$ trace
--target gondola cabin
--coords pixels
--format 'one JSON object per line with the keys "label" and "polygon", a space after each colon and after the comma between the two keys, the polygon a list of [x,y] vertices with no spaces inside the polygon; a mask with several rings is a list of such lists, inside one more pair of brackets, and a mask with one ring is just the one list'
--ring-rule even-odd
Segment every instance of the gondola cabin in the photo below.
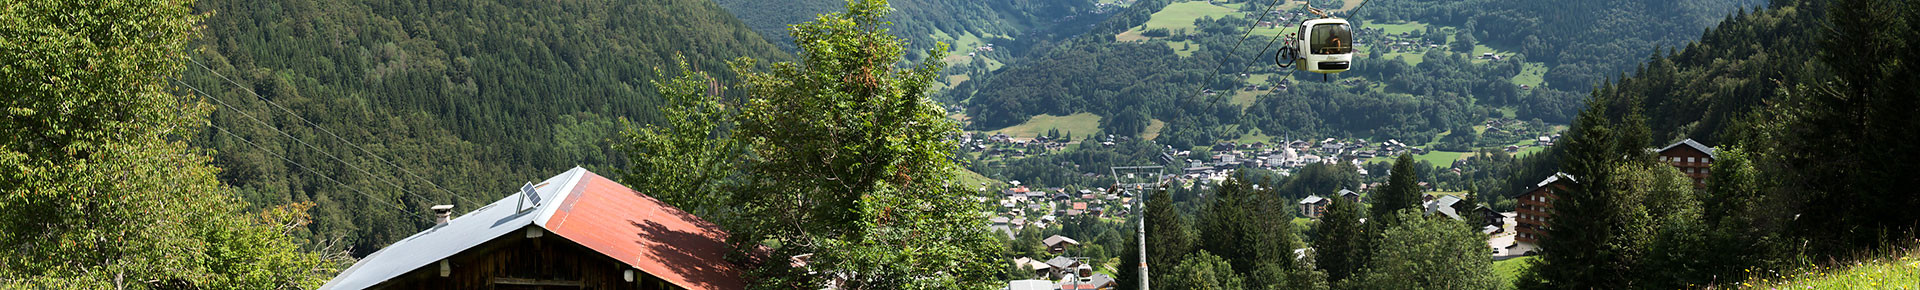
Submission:
{"label": "gondola cabin", "polygon": [[1296,42],[1306,44],[1307,48],[1298,60],[1297,66],[1304,68],[1310,72],[1327,74],[1344,72],[1349,69],[1353,55],[1353,38],[1349,22],[1343,19],[1333,18],[1325,18],[1303,21]]}

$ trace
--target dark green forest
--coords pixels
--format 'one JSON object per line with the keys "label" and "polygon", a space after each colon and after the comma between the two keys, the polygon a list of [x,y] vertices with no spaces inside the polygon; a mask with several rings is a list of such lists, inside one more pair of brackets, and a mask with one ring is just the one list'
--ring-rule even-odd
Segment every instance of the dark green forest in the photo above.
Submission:
{"label": "dark green forest", "polygon": [[210,117],[212,125],[193,142],[214,150],[221,180],[237,188],[243,199],[259,206],[312,201],[314,222],[295,234],[315,242],[338,240],[363,255],[432,223],[421,209],[434,204],[453,204],[472,210],[510,192],[515,186],[577,165],[609,172],[624,161],[609,139],[626,126],[656,122],[661,103],[650,81],[678,72],[672,64],[678,58],[723,80],[738,80],[723,62],[739,56],[778,60],[790,57],[710,1],[648,1],[254,1],[200,1],[193,9],[207,14],[204,31],[192,47],[193,59],[181,73],[182,95],[201,93],[219,108]]}
{"label": "dark green forest", "polygon": [[[917,60],[939,40],[957,46],[951,39],[935,39],[936,33],[953,37],[970,33],[1010,51],[1001,53],[1007,56],[1018,56],[1034,48],[1047,46],[1049,42],[1077,35],[1104,18],[1112,9],[1101,9],[1090,0],[1045,0],[977,1],[951,0],[902,0],[888,3],[895,10],[886,21],[891,21],[890,34],[907,39],[909,43],[910,59]],[[795,48],[788,30],[790,25],[813,20],[817,14],[841,12],[847,1],[835,0],[801,0],[779,1],[739,0],[715,0],[769,41],[790,51]]]}

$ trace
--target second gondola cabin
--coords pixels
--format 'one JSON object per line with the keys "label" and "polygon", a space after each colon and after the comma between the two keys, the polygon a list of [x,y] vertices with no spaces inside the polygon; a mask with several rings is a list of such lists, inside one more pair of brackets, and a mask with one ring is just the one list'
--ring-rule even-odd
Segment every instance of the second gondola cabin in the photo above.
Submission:
{"label": "second gondola cabin", "polygon": [[1302,22],[1296,43],[1304,43],[1307,47],[1297,65],[1311,72],[1326,74],[1344,72],[1350,68],[1353,55],[1353,39],[1349,22],[1343,19],[1334,18],[1311,19]]}

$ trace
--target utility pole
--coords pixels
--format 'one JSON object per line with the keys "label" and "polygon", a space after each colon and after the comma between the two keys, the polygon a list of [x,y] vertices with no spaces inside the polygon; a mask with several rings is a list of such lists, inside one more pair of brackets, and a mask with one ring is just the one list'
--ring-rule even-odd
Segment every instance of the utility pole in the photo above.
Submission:
{"label": "utility pole", "polygon": [[[1121,191],[1131,190],[1138,193],[1135,199],[1137,218],[1136,238],[1138,246],[1140,290],[1150,290],[1146,251],[1145,228],[1145,202],[1148,186],[1158,189],[1164,189],[1164,166],[1125,166],[1123,167],[1111,167],[1110,172],[1115,180],[1114,189]],[[1138,175],[1151,174],[1151,177],[1143,177]],[[1164,190],[1161,190],[1160,194],[1164,194]],[[1123,176],[1122,172],[1126,172]]]}

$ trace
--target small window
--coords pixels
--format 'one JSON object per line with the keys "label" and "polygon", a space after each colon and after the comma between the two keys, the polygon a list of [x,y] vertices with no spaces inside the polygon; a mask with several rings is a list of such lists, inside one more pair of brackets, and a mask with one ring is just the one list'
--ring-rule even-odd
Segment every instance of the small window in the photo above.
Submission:
{"label": "small window", "polygon": [[1312,37],[1311,50],[1312,54],[1347,54],[1352,52],[1352,36],[1348,24],[1319,24],[1313,26],[1311,33]]}

